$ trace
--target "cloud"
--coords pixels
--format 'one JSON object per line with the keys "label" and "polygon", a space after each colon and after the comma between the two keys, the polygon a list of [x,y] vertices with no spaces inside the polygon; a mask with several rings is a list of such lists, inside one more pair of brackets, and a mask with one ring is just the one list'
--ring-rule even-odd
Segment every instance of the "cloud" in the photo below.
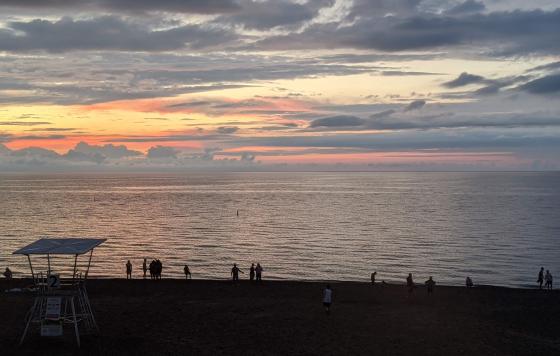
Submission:
{"label": "cloud", "polygon": [[240,7],[235,0],[160,0],[156,1],[148,0],[92,0],[88,1],[80,0],[27,0],[23,1],[15,0],[1,0],[0,7],[40,9],[69,9],[74,8],[88,10],[134,12],[162,12],[212,14],[224,13],[238,11]]}
{"label": "cloud", "polygon": [[402,110],[405,111],[405,112],[408,111],[418,110],[424,107],[426,103],[426,101],[424,100],[416,100],[411,102]]}
{"label": "cloud", "polygon": [[151,147],[148,151],[147,158],[152,159],[176,159],[179,152],[175,148],[171,147],[159,146],[154,146],[156,147]]}
{"label": "cloud", "polygon": [[6,28],[0,30],[0,50],[13,52],[24,51],[42,50],[50,52],[62,52],[78,50],[148,51],[165,51],[189,48],[202,49],[231,42],[238,38],[228,31],[196,25],[185,25],[163,30],[154,30],[140,23],[130,21],[114,15],[109,15],[90,19],[76,20],[70,17],[65,17],[57,21],[37,19],[27,22],[17,21],[9,22]]}
{"label": "cloud", "polygon": [[222,134],[231,134],[237,132],[239,128],[230,126],[229,127],[223,126],[222,127],[218,127],[216,130],[217,133]]}
{"label": "cloud", "polygon": [[0,121],[0,126],[31,126],[46,125],[50,125],[51,123],[52,122],[40,121]]}
{"label": "cloud", "polygon": [[358,117],[352,116],[342,115],[337,116],[322,118],[314,120],[310,123],[309,127],[313,128],[320,127],[337,127],[356,126],[360,126],[364,124],[364,120]]}
{"label": "cloud", "polygon": [[[383,12],[377,1],[373,1],[360,14],[351,25],[342,27],[334,23],[314,24],[301,33],[272,36],[256,42],[254,47],[265,50],[314,49],[352,48],[386,51],[437,50],[454,46],[461,46],[466,50],[475,50],[480,54],[484,50],[488,56],[510,56],[535,53],[554,54],[560,53],[560,45],[556,35],[560,30],[560,9],[549,11],[538,10],[528,11],[495,12],[484,14],[467,14],[455,16],[421,13],[409,6],[407,11],[401,10],[392,16],[381,16],[392,11]],[[485,50],[489,45],[495,49],[491,51]]]}
{"label": "cloud", "polygon": [[483,2],[474,0],[467,0],[449,9],[444,13],[451,15],[459,15],[463,14],[481,12],[487,8]]}
{"label": "cloud", "polygon": [[114,159],[119,159],[127,157],[133,157],[142,155],[142,153],[138,151],[128,149],[126,146],[122,145],[116,146],[112,144],[108,144],[101,146],[90,145],[85,142],[79,142],[72,151],[90,156],[96,155],[100,155],[107,158]]}
{"label": "cloud", "polygon": [[294,25],[313,19],[323,7],[329,7],[334,4],[334,0],[311,0],[304,3],[298,3],[287,0],[277,0],[261,1],[243,0],[240,4],[243,10],[228,16],[221,16],[215,22],[222,23],[239,24],[248,29],[266,30],[276,27]]}
{"label": "cloud", "polygon": [[532,94],[552,94],[560,92],[560,74],[553,74],[533,80],[520,86],[519,88]]}
{"label": "cloud", "polygon": [[483,77],[478,75],[470,74],[466,72],[462,72],[457,78],[445,83],[443,83],[443,86],[450,88],[455,88],[464,86],[472,84],[476,84],[485,83],[488,81]]}

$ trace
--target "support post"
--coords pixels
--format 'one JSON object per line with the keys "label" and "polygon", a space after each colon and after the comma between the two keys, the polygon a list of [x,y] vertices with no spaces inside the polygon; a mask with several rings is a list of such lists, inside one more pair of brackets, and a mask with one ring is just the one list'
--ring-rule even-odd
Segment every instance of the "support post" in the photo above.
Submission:
{"label": "support post", "polygon": [[74,301],[74,297],[70,297],[71,308],[73,317],[74,329],[75,329],[76,339],[78,347],[80,347],[80,338],[78,326],[77,321],[75,306]]}
{"label": "support post", "polygon": [[77,264],[78,254],[76,254],[75,257],[73,273],[73,281],[77,280],[76,279],[77,269]]}
{"label": "support post", "polygon": [[90,268],[92,258],[93,250],[95,249],[91,249],[89,258],[87,268],[85,275],[85,278],[83,279],[87,280]]}
{"label": "support post", "polygon": [[26,255],[28,259],[28,261],[30,268],[32,276],[32,281],[33,279],[34,284],[36,284],[35,276],[34,273],[31,260],[30,257],[29,253],[28,255]]}

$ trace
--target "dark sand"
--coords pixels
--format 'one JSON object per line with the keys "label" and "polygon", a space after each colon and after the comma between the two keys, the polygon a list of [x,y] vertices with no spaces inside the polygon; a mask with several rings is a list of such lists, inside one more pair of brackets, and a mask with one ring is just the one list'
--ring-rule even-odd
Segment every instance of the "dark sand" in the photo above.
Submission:
{"label": "dark sand", "polygon": [[[97,354],[128,355],[138,354],[167,355],[203,354],[276,355],[331,355],[560,355],[560,292],[483,287],[468,290],[460,287],[437,287],[434,295],[428,296],[424,287],[418,288],[412,298],[408,298],[405,286],[372,286],[365,283],[331,283],[334,291],[332,314],[327,317],[321,303],[322,283],[284,282],[264,282],[261,286],[243,282],[237,285],[225,281],[133,280],[90,280],[87,285],[101,333],[99,338],[83,338],[82,349],[77,349],[71,337],[60,339],[41,339],[33,334],[22,348],[15,347],[22,328],[24,316],[31,304],[31,295],[0,293],[0,355],[40,354],[44,355]],[[1,291],[8,287],[3,280],[0,284]],[[64,333],[71,336],[73,330],[67,328]]]}

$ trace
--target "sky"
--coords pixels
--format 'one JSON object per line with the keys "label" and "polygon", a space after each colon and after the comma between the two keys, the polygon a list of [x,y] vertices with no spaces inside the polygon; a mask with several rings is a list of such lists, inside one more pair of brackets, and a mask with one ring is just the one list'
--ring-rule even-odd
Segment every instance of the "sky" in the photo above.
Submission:
{"label": "sky", "polygon": [[0,0],[0,171],[97,170],[473,170],[560,170],[560,3],[554,0],[157,0]]}

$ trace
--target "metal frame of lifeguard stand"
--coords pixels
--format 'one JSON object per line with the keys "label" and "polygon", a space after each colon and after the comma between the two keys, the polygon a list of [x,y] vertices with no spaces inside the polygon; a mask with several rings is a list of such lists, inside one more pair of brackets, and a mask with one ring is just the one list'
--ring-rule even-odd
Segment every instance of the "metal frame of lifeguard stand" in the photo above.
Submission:
{"label": "metal frame of lifeguard stand", "polygon": [[[104,239],[66,238],[62,239],[43,238],[13,253],[27,256],[36,292],[33,305],[27,314],[25,328],[20,340],[20,345],[23,343],[31,325],[36,324],[42,325],[48,321],[59,321],[62,327],[66,324],[73,324],[77,345],[80,346],[80,326],[82,324],[83,334],[94,334],[100,332],[93,314],[85,285],[90,269],[94,249],[107,240]],[[73,277],[62,281],[60,288],[54,288],[47,283],[51,274],[51,255],[66,255],[74,256]],[[47,256],[47,271],[45,278],[42,273],[35,274],[31,259],[31,255]],[[64,307],[57,320],[49,319],[47,313],[47,303],[54,298],[60,300],[60,308]],[[89,253],[87,267],[84,274],[78,271],[78,256]]]}

